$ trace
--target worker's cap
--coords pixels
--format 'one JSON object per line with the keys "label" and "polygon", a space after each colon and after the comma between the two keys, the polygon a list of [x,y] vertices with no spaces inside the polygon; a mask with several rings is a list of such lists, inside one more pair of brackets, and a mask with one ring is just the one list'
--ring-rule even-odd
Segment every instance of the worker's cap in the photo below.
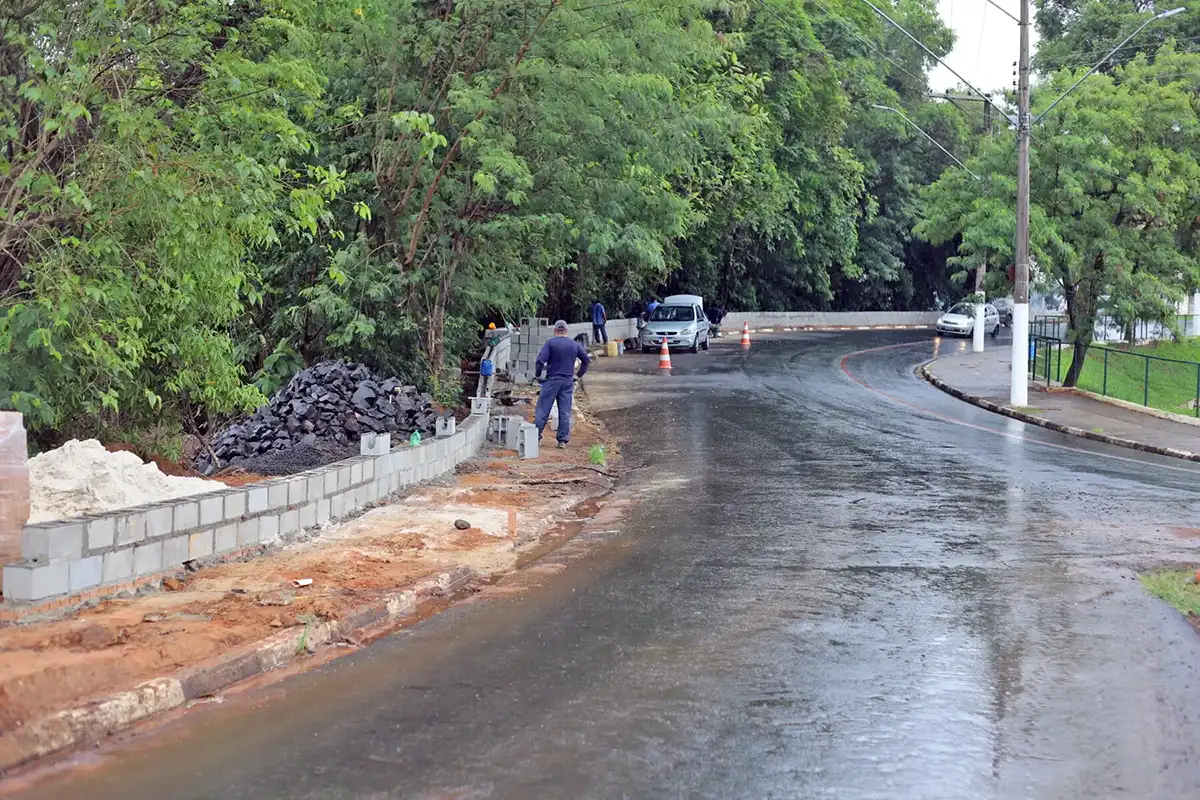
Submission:
{"label": "worker's cap", "polygon": [[568,332],[568,323],[563,320],[559,320],[555,322],[553,329],[556,333],[561,332]]}

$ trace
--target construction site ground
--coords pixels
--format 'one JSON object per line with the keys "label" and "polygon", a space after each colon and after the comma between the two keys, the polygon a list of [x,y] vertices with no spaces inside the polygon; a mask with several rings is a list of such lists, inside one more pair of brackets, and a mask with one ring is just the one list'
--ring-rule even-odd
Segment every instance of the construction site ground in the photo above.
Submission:
{"label": "construction site ground", "polygon": [[[599,424],[577,403],[570,448],[558,451],[547,433],[548,447],[537,460],[520,460],[515,452],[493,449],[461,465],[457,473],[396,497],[349,521],[329,525],[304,538],[272,545],[256,557],[216,564],[166,580],[163,587],[132,596],[107,600],[67,615],[0,628],[0,731],[11,731],[56,712],[77,707],[154,678],[167,676],[280,633],[322,620],[332,620],[429,577],[467,568],[480,580],[515,569],[521,559],[536,551],[545,534],[570,518],[572,510],[586,500],[607,492],[614,483],[616,453]],[[603,443],[608,464],[589,464],[589,448]],[[512,412],[532,416],[531,404],[518,404]],[[458,519],[470,523],[463,531],[454,526]],[[312,584],[295,588],[291,582],[307,580]]]}

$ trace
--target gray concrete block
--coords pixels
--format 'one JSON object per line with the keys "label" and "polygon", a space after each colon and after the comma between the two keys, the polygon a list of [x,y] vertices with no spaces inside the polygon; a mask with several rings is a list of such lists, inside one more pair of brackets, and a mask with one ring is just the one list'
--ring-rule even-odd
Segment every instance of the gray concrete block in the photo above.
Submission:
{"label": "gray concrete block", "polygon": [[174,508],[171,504],[151,508],[146,515],[146,538],[151,539],[168,535],[174,530]]}
{"label": "gray concrete block", "polygon": [[[214,551],[215,531],[210,529],[191,534],[188,538],[188,560],[192,560],[205,557],[211,555]],[[236,526],[227,526],[234,529],[234,546],[236,546]]]}
{"label": "gray concrete block", "polygon": [[373,454],[377,447],[378,434],[372,432],[368,432],[361,435],[359,444],[360,446],[360,455],[368,455]]}
{"label": "gray concrete block", "polygon": [[226,495],[224,499],[224,521],[240,520],[247,512],[247,505],[248,491],[244,490],[238,490]]}
{"label": "gray concrete block", "polygon": [[386,498],[390,493],[389,484],[389,480],[387,476],[380,476],[374,480],[375,490],[375,495],[377,499],[382,500]]}
{"label": "gray concrete block", "polygon": [[69,590],[69,561],[60,561],[46,564],[38,564],[27,562],[5,565],[3,569],[3,589],[5,598],[20,601],[35,601],[58,595],[66,594]]}
{"label": "gray concrete block", "polygon": [[269,503],[269,486],[264,484],[260,486],[254,486],[248,490],[248,494],[247,513],[252,515],[267,511]]}
{"label": "gray concrete block", "polygon": [[80,592],[99,586],[102,581],[102,567],[103,557],[98,555],[69,560],[69,591],[73,593]]}
{"label": "gray concrete block", "polygon": [[346,495],[342,491],[330,497],[330,514],[332,520],[339,520],[345,516],[346,512]]}
{"label": "gray concrete block", "polygon": [[262,542],[268,542],[278,537],[280,533],[280,516],[271,514],[259,518],[259,540]]}
{"label": "gray concrete block", "polygon": [[302,477],[300,478],[294,478],[288,482],[288,506],[292,507],[302,505],[307,499],[308,477]]}
{"label": "gray concrete block", "polygon": [[22,530],[21,554],[24,558],[41,562],[65,560],[82,557],[84,544],[84,521],[63,523],[59,522],[28,526]]}
{"label": "gray concrete block", "polygon": [[134,547],[134,571],[136,575],[145,575],[161,571],[163,567],[163,541],[149,541]]}
{"label": "gray concrete block", "polygon": [[286,508],[288,504],[288,483],[285,481],[278,481],[271,484],[268,488],[268,510],[274,510]]}
{"label": "gray concrete block", "polygon": [[299,530],[299,509],[290,509],[279,516],[279,521],[278,534],[281,536],[286,536],[294,533]]}
{"label": "gray concrete block", "polygon": [[326,476],[323,472],[316,474],[311,474],[307,479],[306,500],[314,502],[318,500],[323,496]]}
{"label": "gray concrete block", "polygon": [[371,457],[370,459],[364,460],[361,465],[362,473],[362,479],[367,481],[375,479],[375,459]]}
{"label": "gray concrete block", "polygon": [[316,503],[316,524],[322,525],[330,521],[331,517],[331,498],[323,498]]}
{"label": "gray concrete block", "polygon": [[166,539],[162,543],[162,563],[164,569],[171,569],[181,565],[190,558],[189,552],[190,548],[190,536],[186,533]]}
{"label": "gray concrete block", "polygon": [[216,529],[213,535],[214,539],[213,543],[214,553],[223,553],[237,549],[239,545],[239,530],[240,524],[229,524]]}
{"label": "gray concrete block", "polygon": [[89,520],[85,525],[86,545],[88,551],[95,552],[111,549],[115,542],[117,518],[110,516],[106,516]]}
{"label": "gray concrete block", "polygon": [[238,523],[237,528],[237,543],[239,547],[252,546],[258,544],[261,540],[261,523],[264,517],[255,517]]}
{"label": "gray concrete block", "polygon": [[362,462],[351,464],[350,469],[350,485],[354,486],[360,484],[364,479]]}
{"label": "gray concrete block", "polygon": [[317,501],[307,503],[299,508],[299,528],[304,529],[315,526],[317,521]]}
{"label": "gray concrete block", "polygon": [[188,502],[184,501],[174,507],[174,520],[173,531],[185,531],[196,528],[200,525],[200,506],[199,501],[194,501]]}
{"label": "gray concrete block", "polygon": [[329,469],[324,474],[324,486],[322,494],[325,496],[330,496],[338,491],[339,470],[335,469]]}
{"label": "gray concrete block", "polygon": [[199,501],[199,524],[203,526],[210,526],[215,525],[221,522],[225,519],[225,504],[226,498],[221,494],[217,494],[209,497],[202,497]]}
{"label": "gray concrete block", "polygon": [[116,531],[116,546],[132,545],[143,540],[146,534],[146,513],[141,511],[127,513],[117,518]]}
{"label": "gray concrete block", "polygon": [[102,583],[113,583],[128,580],[134,576],[134,547],[129,547],[110,552],[103,555],[102,574]]}
{"label": "gray concrete block", "polygon": [[338,490],[343,491],[351,486],[351,466],[345,466],[339,468],[337,472],[338,478]]}

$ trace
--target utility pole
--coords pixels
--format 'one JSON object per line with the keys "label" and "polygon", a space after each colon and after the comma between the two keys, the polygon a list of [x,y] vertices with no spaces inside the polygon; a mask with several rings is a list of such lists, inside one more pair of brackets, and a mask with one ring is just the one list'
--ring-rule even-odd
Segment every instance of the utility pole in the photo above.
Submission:
{"label": "utility pole", "polygon": [[1018,108],[1017,138],[1018,142],[1016,228],[1012,330],[1013,334],[1010,387],[1010,405],[1017,407],[1028,406],[1029,313],[1030,187],[1030,86],[1029,0],[1021,0],[1019,25]]}

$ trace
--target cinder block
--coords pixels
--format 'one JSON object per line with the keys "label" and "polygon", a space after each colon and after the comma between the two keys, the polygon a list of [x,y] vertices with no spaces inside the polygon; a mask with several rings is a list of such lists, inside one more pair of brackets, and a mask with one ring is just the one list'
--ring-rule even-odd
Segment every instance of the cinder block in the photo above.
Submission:
{"label": "cinder block", "polygon": [[272,484],[268,487],[268,509],[271,510],[286,508],[288,504],[288,483],[284,481],[279,481]]}
{"label": "cinder block", "polygon": [[307,496],[308,478],[302,477],[300,478],[294,478],[288,482],[288,506],[292,507],[302,505],[306,500]]}
{"label": "cinder block", "polygon": [[102,581],[102,567],[103,557],[98,555],[69,560],[69,591],[73,593],[80,592],[100,585]]}
{"label": "cinder block", "polygon": [[375,460],[373,457],[362,462],[361,467],[363,480],[372,480],[375,476]]}
{"label": "cinder block", "polygon": [[375,479],[375,484],[376,488],[375,492],[377,499],[382,499],[387,497],[390,493],[388,476],[381,476]]}
{"label": "cinder block", "polygon": [[317,502],[309,502],[299,508],[299,526],[302,530],[316,525],[317,517]]}
{"label": "cinder block", "polygon": [[279,536],[280,524],[280,516],[271,514],[259,518],[259,542],[268,542],[274,540]]}
{"label": "cinder block", "polygon": [[214,552],[221,553],[235,550],[239,545],[239,532],[240,524],[229,524],[216,529],[214,533]]}
{"label": "cinder block", "polygon": [[69,562],[64,560],[45,564],[27,562],[5,565],[3,569],[3,591],[5,599],[24,601],[35,601],[58,595],[66,594],[69,590]]}
{"label": "cinder block", "polygon": [[351,466],[346,466],[344,467],[340,467],[337,472],[338,478],[338,491],[343,491],[347,489],[351,486]]}
{"label": "cinder block", "polygon": [[237,530],[237,545],[243,547],[258,544],[261,540],[261,523],[264,517],[255,517],[238,523]]}
{"label": "cinder block", "polygon": [[375,475],[381,475],[391,474],[394,455],[390,453],[382,456],[375,459]]}
{"label": "cinder block", "polygon": [[146,515],[146,538],[151,539],[168,535],[174,530],[174,508],[171,504],[151,508]]}
{"label": "cinder block", "polygon": [[196,528],[200,525],[200,506],[198,501],[184,502],[174,507],[174,520],[173,531],[185,531]]}
{"label": "cinder block", "polygon": [[64,523],[49,523],[41,525],[28,526],[22,531],[21,554],[24,558],[41,562],[57,561],[81,557],[83,553],[84,537],[84,523],[80,521]]}
{"label": "cinder block", "polygon": [[316,524],[322,525],[330,521],[331,517],[331,498],[323,498],[316,503]]}
{"label": "cinder block", "polygon": [[132,545],[145,539],[147,522],[145,511],[139,511],[125,514],[117,519],[116,530],[116,546]]}
{"label": "cinder block", "polygon": [[269,485],[253,486],[249,491],[248,496],[247,513],[252,515],[267,511],[269,504]]}
{"label": "cinder block", "polygon": [[317,501],[323,496],[326,477],[325,473],[320,473],[309,476],[307,480],[306,499],[313,502]]}
{"label": "cinder block", "polygon": [[350,465],[350,485],[354,486],[359,484],[364,480],[363,469],[363,463],[361,462]]}
{"label": "cinder block", "polygon": [[290,509],[279,516],[278,531],[278,535],[285,536],[296,532],[299,528],[299,509]]}
{"label": "cinder block", "polygon": [[199,501],[199,524],[205,526],[210,526],[215,525],[221,522],[225,519],[225,507],[226,497],[221,494],[217,494],[209,497],[202,497]]}
{"label": "cinder block", "polygon": [[151,541],[134,547],[134,571],[136,575],[143,575],[158,572],[163,569],[163,541]]}
{"label": "cinder block", "polygon": [[227,521],[240,520],[247,512],[247,504],[248,492],[245,490],[239,490],[226,495],[224,499],[224,519]]}
{"label": "cinder block", "polygon": [[374,453],[377,447],[378,434],[373,432],[363,433],[360,439],[360,455],[370,455]]}
{"label": "cinder block", "polygon": [[89,551],[94,552],[110,549],[114,545],[116,529],[117,518],[110,516],[105,516],[89,520],[85,525],[86,539],[86,546]]}
{"label": "cinder block", "polygon": [[190,539],[189,534],[183,534],[163,540],[162,561],[163,569],[171,569],[181,565],[189,559]]}
{"label": "cinder block", "polygon": [[[211,555],[214,551],[214,544],[215,534],[214,530],[210,529],[191,534],[188,538],[188,559],[192,560],[205,557]],[[236,547],[236,526],[227,526],[234,529],[234,543]]]}
{"label": "cinder block", "polygon": [[102,583],[111,583],[129,580],[134,575],[134,547],[129,547],[110,552],[103,555],[102,574]]}
{"label": "cinder block", "polygon": [[339,520],[346,515],[346,497],[344,493],[340,492],[330,497],[330,514],[332,520]]}

